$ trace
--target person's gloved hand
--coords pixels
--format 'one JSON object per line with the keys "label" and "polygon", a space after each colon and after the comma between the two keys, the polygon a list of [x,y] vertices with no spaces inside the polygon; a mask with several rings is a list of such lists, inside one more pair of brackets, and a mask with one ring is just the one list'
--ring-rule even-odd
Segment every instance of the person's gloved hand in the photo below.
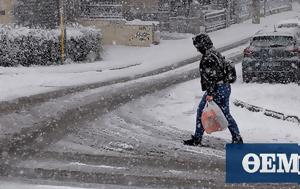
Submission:
{"label": "person's gloved hand", "polygon": [[207,96],[206,99],[206,101],[210,102],[213,101],[213,96]]}

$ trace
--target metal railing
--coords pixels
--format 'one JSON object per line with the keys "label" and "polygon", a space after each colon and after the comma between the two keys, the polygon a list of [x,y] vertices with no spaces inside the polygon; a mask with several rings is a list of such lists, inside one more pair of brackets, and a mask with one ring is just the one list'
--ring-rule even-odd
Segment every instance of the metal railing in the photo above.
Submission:
{"label": "metal railing", "polygon": [[208,13],[207,12],[204,16],[205,30],[207,32],[211,32],[216,31],[221,29],[226,28],[227,24],[226,15],[226,10],[224,9],[219,11]]}
{"label": "metal railing", "polygon": [[81,12],[80,16],[84,18],[114,18],[118,19],[123,18],[122,7],[122,5],[120,4],[100,4],[94,5],[86,4],[82,4],[81,7]]}

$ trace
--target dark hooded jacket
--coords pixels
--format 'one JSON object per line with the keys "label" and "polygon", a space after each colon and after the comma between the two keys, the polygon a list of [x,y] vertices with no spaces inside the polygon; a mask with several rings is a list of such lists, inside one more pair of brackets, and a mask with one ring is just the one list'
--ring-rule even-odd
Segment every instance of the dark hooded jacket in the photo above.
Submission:
{"label": "dark hooded jacket", "polygon": [[207,91],[207,95],[212,96],[214,96],[216,92],[216,86],[219,82],[223,82],[224,84],[225,76],[224,71],[223,58],[221,54],[215,50],[213,49],[209,49],[203,54],[199,67],[200,74],[201,80],[201,86],[203,91]]}
{"label": "dark hooded jacket", "polygon": [[199,67],[200,73],[201,83],[202,89],[203,91],[207,91],[207,95],[212,96],[214,96],[216,92],[216,85],[220,82],[226,83],[225,82],[224,61],[225,61],[224,57],[218,52],[214,49],[213,44],[210,38],[207,34],[200,34],[193,38],[193,43],[197,50],[203,54]]}

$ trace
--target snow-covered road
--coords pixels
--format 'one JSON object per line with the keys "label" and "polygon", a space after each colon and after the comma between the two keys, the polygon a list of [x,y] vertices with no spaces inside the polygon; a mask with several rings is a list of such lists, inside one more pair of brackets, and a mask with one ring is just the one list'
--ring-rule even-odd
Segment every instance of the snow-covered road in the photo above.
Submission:
{"label": "snow-covered road", "polygon": [[60,183],[54,184],[54,183],[50,185],[45,183],[43,185],[42,183],[38,184],[34,183],[33,181],[27,180],[22,181],[18,180],[19,181],[13,180],[10,180],[6,181],[0,181],[0,189],[153,189],[155,188],[150,188],[142,187],[144,188],[139,187],[127,186],[109,185],[91,184],[90,185],[86,184],[79,184],[79,183],[76,185],[84,185],[82,186],[67,186],[67,183]]}
{"label": "snow-covered road", "polygon": [[[238,185],[232,186],[224,185],[225,156],[224,145],[231,140],[229,132],[225,131],[213,134],[204,138],[204,143],[211,147],[187,147],[182,144],[182,140],[188,137],[194,130],[194,123],[197,104],[202,94],[200,90],[199,80],[197,79],[174,86],[137,99],[121,106],[112,111],[91,120],[85,120],[80,127],[45,148],[34,156],[19,162],[15,165],[18,169],[11,175],[37,179],[60,180],[67,182],[75,182],[80,178],[82,183],[117,184],[113,187],[119,188],[129,185],[141,187],[165,188],[180,187],[197,188],[201,187],[218,188],[254,188],[250,185]],[[254,113],[237,107],[231,104],[232,113],[239,125],[245,142],[252,143],[299,143],[300,126],[294,123],[288,122],[267,117],[260,113]],[[294,94],[299,92],[299,86],[295,84],[284,85],[280,84],[260,84],[256,83],[246,84],[241,82],[241,66],[237,64],[238,80],[232,87],[232,98],[243,97],[253,100],[254,104],[270,108],[269,104],[273,105],[274,110],[286,112],[285,106],[290,105],[300,106],[300,100],[293,98]],[[286,90],[270,94],[272,97],[258,94],[256,90],[246,90],[249,86],[253,88],[262,87],[261,90],[272,91],[279,91],[283,88],[288,88],[295,93],[291,93]],[[273,185],[255,185],[255,188],[290,188],[295,186],[287,185],[283,186]],[[295,109],[294,114],[299,114],[299,110]],[[280,98],[283,94],[287,98]],[[41,187],[51,187],[49,186],[37,186]]]}

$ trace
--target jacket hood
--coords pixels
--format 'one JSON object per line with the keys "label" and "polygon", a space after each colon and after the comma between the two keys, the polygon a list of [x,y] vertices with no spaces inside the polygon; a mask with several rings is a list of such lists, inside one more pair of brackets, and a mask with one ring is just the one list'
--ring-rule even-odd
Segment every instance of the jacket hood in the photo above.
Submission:
{"label": "jacket hood", "polygon": [[209,36],[207,34],[203,33],[201,34],[196,35],[193,39],[193,43],[196,49],[203,54],[205,54],[206,51],[212,48],[213,48],[213,43]]}

